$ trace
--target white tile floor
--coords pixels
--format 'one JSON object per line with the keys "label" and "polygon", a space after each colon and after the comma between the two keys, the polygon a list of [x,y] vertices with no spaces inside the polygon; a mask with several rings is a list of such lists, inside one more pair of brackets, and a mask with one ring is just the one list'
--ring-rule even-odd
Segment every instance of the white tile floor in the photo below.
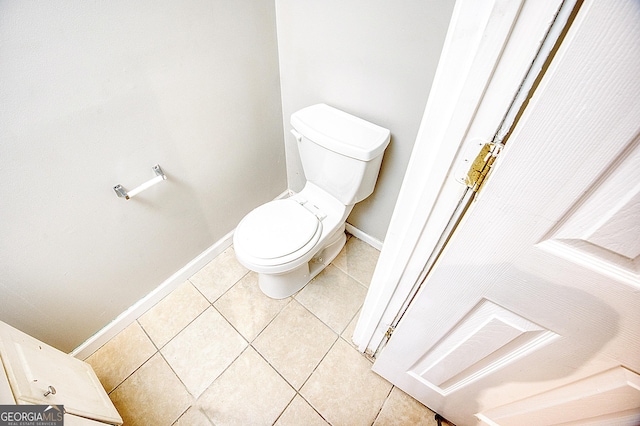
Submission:
{"label": "white tile floor", "polygon": [[94,369],[127,425],[435,425],[434,413],[371,371],[371,362],[354,349],[351,343],[351,336],[379,254],[376,250],[352,236],[338,257],[317,277],[295,296],[280,301],[263,296],[258,287],[256,274],[247,270],[236,261],[232,248],[228,249],[87,359]]}

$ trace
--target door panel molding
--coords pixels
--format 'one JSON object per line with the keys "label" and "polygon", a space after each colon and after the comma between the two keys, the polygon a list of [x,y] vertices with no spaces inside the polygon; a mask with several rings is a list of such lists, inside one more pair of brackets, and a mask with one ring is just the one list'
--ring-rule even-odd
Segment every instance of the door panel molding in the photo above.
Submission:
{"label": "door panel molding", "polygon": [[602,274],[636,288],[640,288],[640,219],[640,182],[637,177],[637,172],[640,168],[640,135],[636,134],[629,140],[629,144],[607,170],[593,182],[585,194],[571,207],[554,228],[538,245],[540,249]]}
{"label": "door panel molding", "polygon": [[640,399],[640,375],[620,366],[615,368],[590,376],[556,389],[478,414],[477,417],[489,424],[505,426],[535,426],[543,424],[582,425],[586,424],[619,425],[636,425],[640,414],[638,403]]}
{"label": "door panel molding", "polygon": [[512,362],[547,345],[560,336],[484,298],[475,308],[452,328],[438,343],[431,348],[409,369],[408,374],[445,396],[489,374],[493,373]]}

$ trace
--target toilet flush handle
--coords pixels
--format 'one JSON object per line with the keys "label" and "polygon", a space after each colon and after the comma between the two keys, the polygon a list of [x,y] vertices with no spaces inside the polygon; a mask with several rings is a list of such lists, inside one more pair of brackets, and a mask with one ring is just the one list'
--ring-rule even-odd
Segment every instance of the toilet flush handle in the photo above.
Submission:
{"label": "toilet flush handle", "polygon": [[298,143],[302,142],[302,140],[303,136],[298,132],[294,129],[291,129],[291,133],[293,134],[295,138]]}

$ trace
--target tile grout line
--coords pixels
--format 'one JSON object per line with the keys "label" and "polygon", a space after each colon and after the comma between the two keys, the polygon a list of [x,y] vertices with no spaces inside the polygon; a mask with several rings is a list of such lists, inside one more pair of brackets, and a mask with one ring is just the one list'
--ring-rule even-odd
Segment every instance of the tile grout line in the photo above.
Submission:
{"label": "tile grout line", "polygon": [[[228,371],[231,366],[251,347],[269,367],[293,389],[295,394],[273,422],[278,421],[298,396],[307,404],[327,423],[331,424],[300,392],[316,372],[318,368],[341,339],[360,355],[363,356],[343,334],[359,314],[362,308],[362,302],[358,307],[344,327],[339,332],[334,330],[299,300],[297,298],[304,288],[289,297],[288,301],[251,340],[247,339],[214,304],[215,304],[252,271],[247,271],[211,302],[195,283],[191,279],[195,274],[186,280],[206,301],[208,305],[197,315],[177,332],[166,342],[161,347],[154,341],[139,320],[142,316],[141,314],[135,321],[152,344],[155,349],[153,353],[111,390],[110,394],[116,391],[121,385],[154,357],[158,353],[191,397],[191,404],[173,421],[174,425],[192,408],[200,410],[197,405],[198,398],[207,391],[212,384]],[[241,336],[247,345],[206,388],[198,397],[193,396],[182,380],[165,357],[162,350],[197,319],[201,317],[211,306],[237,334]],[[330,330],[336,337],[329,347],[308,376],[297,389],[273,366],[253,344],[282,313],[293,301],[300,305],[307,312]],[[369,290],[362,282],[332,262],[327,266],[331,265],[357,283],[362,289]],[[394,387],[392,386],[376,415],[374,423],[378,418]],[[207,415],[207,421],[212,422]],[[365,357],[370,362],[372,361]]]}
{"label": "tile grout line", "polygon": [[[174,335],[173,337],[165,342],[160,348],[139,320],[142,315],[139,316],[135,321],[155,348],[155,352],[145,360],[136,368],[113,388],[108,394],[109,395],[122,385],[128,379],[148,362],[152,358],[157,354],[159,354],[175,376],[183,386],[187,392],[192,398],[195,403],[199,397],[195,397],[189,390],[178,374],[167,360],[161,350],[165,347],[198,318],[204,314],[210,308],[215,309],[234,330],[250,345],[250,343],[228,320],[213,304],[199,289],[190,279],[186,279],[207,302],[209,306],[201,312],[178,331]],[[215,300],[217,301],[243,278],[250,272],[248,271],[243,276],[236,281]],[[194,404],[191,404],[174,422],[182,416]],[[153,306],[157,306],[164,298]],[[231,365],[239,356],[232,360]],[[227,366],[223,372],[229,367]],[[154,307],[145,312],[146,313]],[[218,377],[223,374],[221,373]]]}
{"label": "tile grout line", "polygon": [[[148,334],[140,322],[136,319],[143,331],[145,333],[156,349],[156,352],[139,367],[140,368],[150,360],[154,356],[158,353],[167,366],[178,380],[192,400],[192,403],[181,413],[177,417],[171,424],[175,424],[192,406],[196,399],[189,390],[186,385],[182,379],[173,368],[164,355],[153,340]],[[198,318],[209,308],[206,308],[179,331],[168,341],[162,346],[163,348],[168,344]]]}
{"label": "tile grout line", "polygon": [[[282,411],[276,419],[273,424],[281,417],[294,400],[296,395],[300,397],[304,401],[327,423],[331,424],[300,392],[316,371],[320,365],[339,340],[342,340],[362,356],[353,345],[342,336],[342,335],[360,311],[363,305],[360,305],[342,330],[338,332],[334,330],[306,306],[295,297],[304,290],[301,289],[289,298],[290,300],[259,333],[249,344],[267,364],[294,390],[296,394]],[[291,384],[270,361],[266,359],[263,355],[257,348],[253,346],[253,343],[282,312],[287,307],[294,301],[306,311],[328,328],[332,332],[336,335],[336,339],[332,343],[309,375],[303,382],[298,390]],[[341,269],[335,267],[351,278],[362,287],[364,287],[359,281]],[[381,406],[376,418],[382,408]]]}
{"label": "tile grout line", "polygon": [[[271,368],[294,390],[295,394],[289,402],[274,421],[273,424],[281,417],[294,400],[296,396],[300,396],[325,422],[327,420],[301,395],[299,390],[283,376],[283,375],[257,348],[252,345],[262,333],[267,329],[268,325],[267,324],[249,345],[269,366]],[[340,338],[340,335],[327,326],[331,332],[335,333],[336,338],[329,348],[317,364],[309,375],[300,386],[300,390],[310,378],[324,359],[331,349]],[[282,312],[282,311],[294,301],[308,311],[306,307],[296,300],[295,296],[290,296],[290,300],[269,323],[270,325]],[[310,311],[309,313],[313,315]]]}
{"label": "tile grout line", "polygon": [[[252,341],[249,345],[290,387],[294,390],[295,394],[293,397],[280,413],[273,423],[274,425],[291,404],[297,395],[310,406],[323,420],[329,424],[331,424],[300,392],[300,391],[312,376],[315,371],[338,341],[341,339],[341,334],[335,331],[321,320],[312,312],[294,297],[303,290],[300,290],[291,296],[289,301],[260,332]],[[282,311],[294,301],[298,304],[310,314],[328,328],[336,337],[332,343],[309,375],[303,382],[298,389],[284,377],[280,371],[267,359],[265,357],[253,344],[257,339],[267,328],[282,312]]]}
{"label": "tile grout line", "polygon": [[205,299],[208,302],[212,305],[229,292],[234,286],[248,275],[248,274],[252,271],[248,270],[242,276],[235,281],[225,290],[213,301],[210,301],[209,299],[198,287],[191,279],[195,274],[188,278],[187,280]]}
{"label": "tile grout line", "polygon": [[374,426],[389,399],[390,396],[395,386],[394,387],[393,383],[389,391],[379,409],[373,421],[370,426]]}
{"label": "tile grout line", "polygon": [[[337,335],[336,339],[331,345],[321,359],[314,368],[313,370],[300,386],[299,390],[294,389],[297,395],[299,395],[319,416],[326,422],[331,426],[331,422],[323,416],[317,408],[306,398],[300,392],[305,385],[310,379],[317,370],[317,369],[324,360],[329,353],[340,339],[340,335]],[[281,414],[286,410],[286,407]]]}
{"label": "tile grout line", "polygon": [[112,393],[116,391],[121,385],[141,368],[152,358],[159,352],[158,348],[144,329],[136,318],[135,323],[140,327],[143,332],[151,342],[155,349],[154,353],[147,358],[129,374],[120,381],[111,391],[107,393],[108,396]]}
{"label": "tile grout line", "polygon": [[[244,349],[222,370],[220,374],[215,377],[212,382],[208,384],[205,390],[197,397],[190,392],[180,377],[173,369],[160,350],[158,350],[165,361],[193,399],[192,403],[174,422],[174,423],[192,407],[198,408],[196,404],[198,400],[216,380],[222,376],[247,350],[250,347],[264,359],[260,353],[253,347],[252,343],[273,320],[273,319],[250,341],[242,334],[214,304],[230,291],[233,287],[251,272],[247,271],[221,294],[213,301],[209,300],[189,278],[189,282],[208,303],[210,305],[172,337],[163,347],[164,347],[199,317],[210,308],[214,309],[235,332],[245,341],[246,345]],[[274,318],[278,316],[284,307],[288,306],[289,302],[278,312]],[[270,364],[276,373],[281,374]],[[210,420],[207,415],[207,420]]]}

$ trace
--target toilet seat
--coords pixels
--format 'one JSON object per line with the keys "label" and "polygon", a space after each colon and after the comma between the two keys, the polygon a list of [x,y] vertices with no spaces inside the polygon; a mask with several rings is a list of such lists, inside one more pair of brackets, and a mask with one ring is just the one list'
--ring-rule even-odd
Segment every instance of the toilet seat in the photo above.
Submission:
{"label": "toilet seat", "polygon": [[273,266],[286,264],[300,258],[306,254],[316,245],[322,233],[322,223],[317,216],[298,202],[291,199],[283,199],[270,202],[260,206],[248,214],[237,227],[234,234],[234,247],[239,258],[257,266]]}

